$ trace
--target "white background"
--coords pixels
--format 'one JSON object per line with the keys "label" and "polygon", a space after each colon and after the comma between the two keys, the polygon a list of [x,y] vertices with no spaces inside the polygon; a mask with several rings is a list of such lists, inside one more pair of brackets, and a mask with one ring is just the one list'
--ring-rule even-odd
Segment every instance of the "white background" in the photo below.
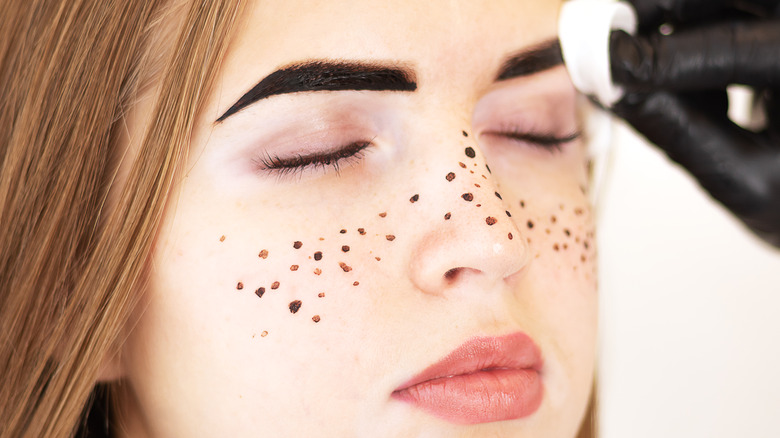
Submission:
{"label": "white background", "polygon": [[659,152],[645,144],[624,127],[616,129],[610,177],[600,202],[599,238],[601,267],[600,282],[600,353],[599,376],[600,424],[601,438],[780,437],[780,252],[758,241],[707,196],[691,178]]}

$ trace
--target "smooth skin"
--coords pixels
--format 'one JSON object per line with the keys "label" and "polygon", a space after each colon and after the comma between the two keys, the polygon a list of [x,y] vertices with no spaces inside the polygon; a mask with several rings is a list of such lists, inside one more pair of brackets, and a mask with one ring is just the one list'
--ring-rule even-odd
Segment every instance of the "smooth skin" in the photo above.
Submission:
{"label": "smooth skin", "polygon": [[[465,437],[470,436],[573,437],[581,421],[593,381],[597,314],[595,243],[587,190],[587,150],[582,138],[551,149],[503,136],[506,131],[564,136],[581,129],[578,98],[563,66],[524,78],[494,82],[503,61],[513,53],[555,37],[559,2],[531,0],[491,1],[275,1],[254,2],[246,11],[192,141],[187,171],[172,199],[154,251],[150,281],[121,354],[106,374],[123,377],[128,393],[119,405],[127,422],[119,435],[127,437],[354,437]],[[544,354],[544,399],[538,411],[523,419],[465,426],[449,423],[390,397],[397,387],[474,336],[500,336],[519,331],[530,334]],[[289,64],[313,59],[367,61],[400,64],[416,72],[416,92],[339,91],[286,94],[265,99],[219,123],[213,122],[261,78]],[[330,166],[283,174],[264,168],[263,159],[330,150],[361,139],[372,143],[361,155]],[[151,103],[138,106],[129,123],[131,149],[149,116]],[[289,303],[300,299],[301,307],[293,314]],[[463,151],[470,145],[477,153],[472,160]],[[468,192],[475,198],[470,203],[460,196]],[[266,287],[261,299],[254,292]]]}

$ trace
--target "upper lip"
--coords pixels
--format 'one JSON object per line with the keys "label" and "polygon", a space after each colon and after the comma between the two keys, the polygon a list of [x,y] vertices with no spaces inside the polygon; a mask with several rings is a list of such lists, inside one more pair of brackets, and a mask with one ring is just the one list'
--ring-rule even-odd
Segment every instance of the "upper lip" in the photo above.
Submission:
{"label": "upper lip", "polygon": [[467,341],[440,360],[433,364],[398,387],[394,392],[401,391],[427,381],[495,369],[533,369],[539,371],[543,365],[543,361],[540,349],[529,336],[521,332],[517,332],[499,337],[475,337]]}

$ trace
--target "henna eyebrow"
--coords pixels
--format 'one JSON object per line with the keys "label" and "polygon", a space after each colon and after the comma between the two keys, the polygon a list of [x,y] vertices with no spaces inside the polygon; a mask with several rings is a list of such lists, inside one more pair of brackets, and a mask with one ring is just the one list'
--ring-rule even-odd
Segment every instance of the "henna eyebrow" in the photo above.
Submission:
{"label": "henna eyebrow", "polygon": [[413,70],[393,64],[385,64],[358,62],[309,61],[301,63],[296,63],[272,73],[263,79],[247,92],[222,115],[215,122],[220,122],[257,101],[276,95],[300,92],[319,91],[363,90],[374,91],[395,91],[412,92],[417,89]]}

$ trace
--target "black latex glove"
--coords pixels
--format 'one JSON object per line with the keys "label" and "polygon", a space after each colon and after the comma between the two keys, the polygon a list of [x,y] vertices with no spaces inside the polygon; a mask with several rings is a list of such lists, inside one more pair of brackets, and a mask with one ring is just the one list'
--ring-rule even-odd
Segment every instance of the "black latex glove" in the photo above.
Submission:
{"label": "black latex glove", "polygon": [[[640,30],[636,38],[619,30],[611,35],[611,65],[614,82],[625,87],[626,95],[612,110],[689,171],[710,194],[729,209],[760,237],[776,247],[780,247],[780,0],[630,0],[638,13]],[[728,104],[725,89],[728,84],[750,85],[764,98],[769,124],[762,132],[747,131],[732,123],[727,116]],[[670,23],[675,31],[669,35],[661,35],[658,25]]]}

